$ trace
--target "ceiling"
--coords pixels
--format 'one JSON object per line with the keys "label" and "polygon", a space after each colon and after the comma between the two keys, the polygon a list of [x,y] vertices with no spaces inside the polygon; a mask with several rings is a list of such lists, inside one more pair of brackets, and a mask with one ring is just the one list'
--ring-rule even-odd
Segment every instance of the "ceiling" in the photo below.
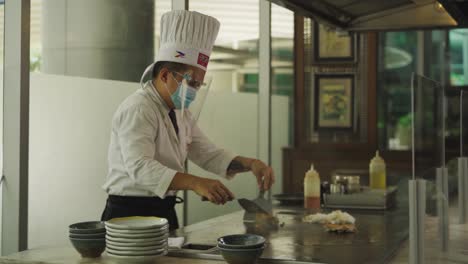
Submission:
{"label": "ceiling", "polygon": [[324,24],[347,31],[380,31],[445,28],[462,27],[468,26],[468,0],[387,0],[383,1],[375,0],[275,0],[268,0],[304,16],[312,18]]}

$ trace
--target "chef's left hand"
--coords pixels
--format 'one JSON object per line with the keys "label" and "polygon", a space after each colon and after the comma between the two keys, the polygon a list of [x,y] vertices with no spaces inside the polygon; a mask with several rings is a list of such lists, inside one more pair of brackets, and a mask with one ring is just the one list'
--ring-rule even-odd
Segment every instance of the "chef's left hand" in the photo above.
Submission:
{"label": "chef's left hand", "polygon": [[[250,165],[252,173],[254,174],[257,179],[257,181],[259,188],[265,190],[269,190],[275,181],[274,173],[271,167],[266,165],[265,163],[260,160],[254,159]],[[263,181],[263,185],[262,187],[262,183]]]}

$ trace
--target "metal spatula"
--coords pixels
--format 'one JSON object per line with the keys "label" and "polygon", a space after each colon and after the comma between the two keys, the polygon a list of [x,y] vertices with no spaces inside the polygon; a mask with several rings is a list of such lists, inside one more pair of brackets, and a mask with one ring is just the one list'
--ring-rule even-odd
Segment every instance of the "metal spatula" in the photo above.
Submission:
{"label": "metal spatula", "polygon": [[238,199],[238,201],[242,208],[246,211],[250,213],[260,213],[271,214],[272,212],[272,206],[270,202],[264,198],[264,195],[265,191],[263,187],[263,183],[262,183],[258,197],[254,200],[242,199]]}

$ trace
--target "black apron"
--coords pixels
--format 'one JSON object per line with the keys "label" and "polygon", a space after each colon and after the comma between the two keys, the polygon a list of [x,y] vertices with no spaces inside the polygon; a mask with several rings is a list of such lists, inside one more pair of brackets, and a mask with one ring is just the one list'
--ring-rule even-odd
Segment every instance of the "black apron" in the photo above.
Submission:
{"label": "black apron", "polygon": [[142,197],[109,195],[106,205],[101,217],[101,221],[106,221],[117,217],[140,216],[154,216],[168,219],[170,230],[174,230],[179,228],[178,221],[175,209],[175,204],[183,202],[183,201],[180,197],[172,196],[167,196],[166,198],[162,199],[158,197]]}

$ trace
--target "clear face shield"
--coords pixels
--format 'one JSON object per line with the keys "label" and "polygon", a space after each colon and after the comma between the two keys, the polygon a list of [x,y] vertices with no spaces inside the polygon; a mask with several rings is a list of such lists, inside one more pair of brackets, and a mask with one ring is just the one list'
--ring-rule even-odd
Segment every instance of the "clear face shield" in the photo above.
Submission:
{"label": "clear face shield", "polygon": [[185,110],[188,109],[191,114],[191,126],[194,126],[198,120],[201,113],[212,82],[212,76],[205,76],[204,81],[195,80],[188,74],[182,74],[174,71],[174,75],[183,77],[181,82],[174,78],[178,85],[178,86],[175,92],[171,94],[171,98],[176,108],[181,110],[181,116],[183,120],[184,118]]}
{"label": "clear face shield", "polygon": [[[176,108],[181,110],[181,116],[183,120],[185,109],[189,109],[192,117],[191,120],[192,123],[191,126],[194,126],[198,120],[201,113],[212,82],[212,76],[205,76],[204,81],[201,81],[193,79],[190,74],[183,74],[175,71],[170,74],[178,84],[176,91],[172,94],[168,89],[168,93],[171,94],[171,99],[174,104]],[[153,68],[155,63],[153,63],[146,68],[140,80],[140,84],[143,89],[145,85],[144,78],[151,72]],[[179,81],[176,76],[182,77],[182,81]]]}

